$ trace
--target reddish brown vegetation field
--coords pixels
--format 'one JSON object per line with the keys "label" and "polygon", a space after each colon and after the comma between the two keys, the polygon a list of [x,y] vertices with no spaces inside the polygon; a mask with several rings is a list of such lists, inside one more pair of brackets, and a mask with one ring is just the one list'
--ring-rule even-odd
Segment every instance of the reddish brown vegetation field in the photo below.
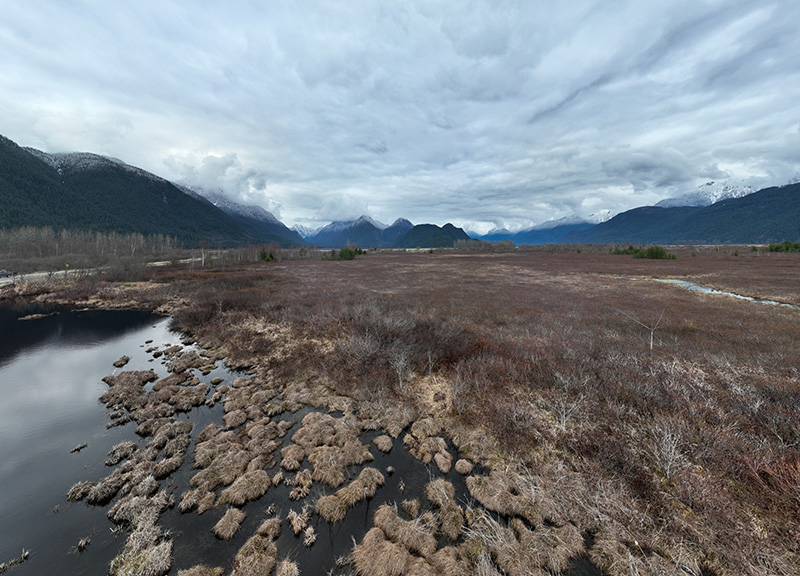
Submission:
{"label": "reddish brown vegetation field", "polygon": [[680,278],[750,296],[800,305],[800,256],[710,248],[677,250],[678,260],[652,261],[596,252],[524,251],[502,254],[458,253],[368,255],[353,261],[289,261],[194,271],[162,270],[133,292],[95,285],[84,296],[98,306],[124,298],[173,312],[174,324],[234,366],[256,368],[276,382],[308,381],[371,405],[412,405],[419,415],[432,414],[469,459],[524,474],[539,499],[530,519],[558,526],[568,521],[586,536],[591,558],[608,574],[797,574],[800,564],[800,310],[689,291],[651,278]]}

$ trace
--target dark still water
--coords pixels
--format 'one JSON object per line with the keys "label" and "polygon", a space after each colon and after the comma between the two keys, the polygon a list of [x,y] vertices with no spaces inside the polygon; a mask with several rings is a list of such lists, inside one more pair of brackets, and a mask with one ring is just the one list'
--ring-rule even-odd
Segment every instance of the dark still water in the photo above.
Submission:
{"label": "dark still water", "polygon": [[[116,370],[111,364],[125,354],[132,358],[126,369],[145,369],[154,367],[144,349],[145,340],[153,340],[153,346],[177,341],[177,336],[167,330],[167,319],[143,313],[127,311],[62,311],[58,314],[30,320],[17,319],[38,310],[15,311],[0,309],[0,564],[18,558],[24,549],[30,551],[29,560],[10,569],[9,574],[101,574],[124,544],[124,537],[113,534],[104,508],[66,502],[66,493],[76,481],[99,478],[107,473],[103,464],[109,447],[133,435],[129,426],[106,430],[108,416],[97,398],[108,388],[100,379]],[[79,554],[75,548],[79,540],[86,536],[93,541],[85,553]],[[69,452],[79,444],[87,444],[87,448],[75,453]]]}

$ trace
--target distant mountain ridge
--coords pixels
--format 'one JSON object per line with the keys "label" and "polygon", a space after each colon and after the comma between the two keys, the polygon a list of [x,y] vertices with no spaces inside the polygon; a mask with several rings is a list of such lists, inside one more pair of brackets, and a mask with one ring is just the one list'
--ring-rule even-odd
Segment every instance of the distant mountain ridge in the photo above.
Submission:
{"label": "distant mountain ridge", "polygon": [[694,207],[690,206],[667,207],[647,206],[624,212],[607,221],[584,231],[571,232],[564,239],[570,242],[600,243],[619,242],[669,244],[710,244],[719,243],[742,244],[756,244],[800,240],[800,184],[791,184],[786,186],[766,188],[740,197],[723,200],[707,206]]}
{"label": "distant mountain ridge", "polygon": [[391,225],[386,225],[367,216],[363,215],[354,221],[335,221],[320,229],[313,235],[306,238],[307,242],[322,248],[336,248],[350,245],[367,248],[392,247],[400,237],[413,228],[411,222],[402,218],[398,219]]}

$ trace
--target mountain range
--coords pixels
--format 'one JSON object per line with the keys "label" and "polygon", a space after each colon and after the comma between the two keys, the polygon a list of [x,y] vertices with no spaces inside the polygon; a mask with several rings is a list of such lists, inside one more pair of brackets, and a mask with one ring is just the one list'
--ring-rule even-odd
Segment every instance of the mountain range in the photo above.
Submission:
{"label": "mountain range", "polygon": [[[89,153],[69,153],[51,154],[18,145],[0,135],[0,229],[26,226],[79,229],[110,232],[171,235],[187,245],[207,244],[221,246],[275,243],[285,246],[313,245],[323,249],[348,246],[414,248],[452,247],[458,241],[470,240],[470,235],[449,223],[441,227],[431,224],[415,225],[401,217],[389,226],[364,215],[355,220],[333,222],[317,230],[286,227],[277,217],[260,207],[239,205],[217,190],[206,190],[173,183],[120,160]],[[800,240],[800,182],[756,191],[749,187],[709,181],[693,192],[612,216],[605,210],[587,218],[571,217],[548,221],[521,231],[494,230],[484,235],[471,234],[471,238],[491,242],[512,240],[515,244],[580,243],[761,243]]]}
{"label": "mountain range", "polygon": [[352,245],[364,248],[396,246],[403,239],[402,246],[452,247],[454,239],[469,238],[463,231],[452,226],[423,225],[417,231],[410,221],[400,218],[389,227],[364,216],[353,221],[331,223],[305,240],[298,232],[287,227],[271,213],[258,206],[245,206],[230,200],[219,191],[194,188],[171,182],[117,159],[90,153],[47,153],[31,148],[23,148],[7,138],[0,137],[0,228],[16,228],[26,226],[66,229],[75,228],[91,231],[171,235],[190,246],[202,243],[223,246],[276,243],[285,246],[314,245],[323,248],[336,248]]}

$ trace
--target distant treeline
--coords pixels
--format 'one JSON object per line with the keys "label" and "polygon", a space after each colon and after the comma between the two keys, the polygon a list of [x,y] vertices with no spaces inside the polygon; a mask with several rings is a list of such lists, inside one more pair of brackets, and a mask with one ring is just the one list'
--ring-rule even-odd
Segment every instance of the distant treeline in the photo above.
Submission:
{"label": "distant treeline", "polygon": [[70,254],[82,254],[90,256],[135,256],[144,254],[153,255],[162,255],[170,253],[180,246],[173,236],[161,234],[144,235],[139,233],[97,232],[70,229],[56,230],[50,227],[27,227],[0,229],[0,254],[11,255],[17,258],[39,258],[58,257]]}

